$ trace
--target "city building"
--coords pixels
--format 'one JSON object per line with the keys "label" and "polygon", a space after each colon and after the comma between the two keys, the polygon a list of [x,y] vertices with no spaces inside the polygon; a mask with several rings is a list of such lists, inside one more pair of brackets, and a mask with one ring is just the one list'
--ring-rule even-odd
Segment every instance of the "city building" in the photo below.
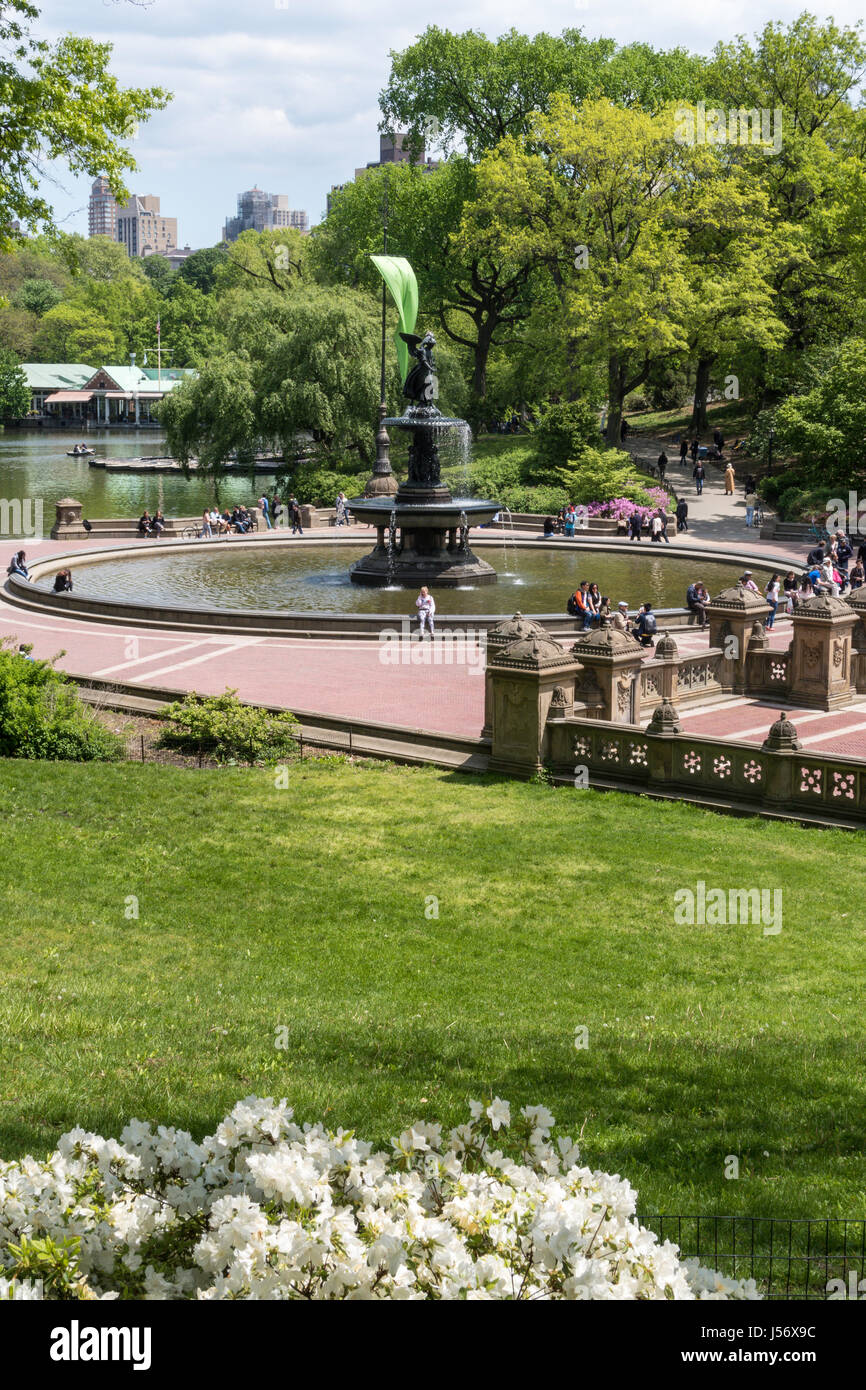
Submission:
{"label": "city building", "polygon": [[169,262],[173,269],[177,269],[193,254],[196,248],[192,248],[187,244],[183,248],[175,247],[163,254]]}
{"label": "city building", "polygon": [[235,242],[242,232],[253,230],[260,232],[282,228],[291,228],[304,233],[310,231],[307,211],[289,208],[288,195],[279,194],[273,195],[255,187],[237,196],[237,216],[227,219],[223,229],[223,241]]}
{"label": "city building", "polygon": [[159,197],[151,195],[132,195],[128,203],[116,210],[116,239],[124,244],[130,257],[141,257],[150,254],[164,254],[177,246],[177,219],[161,215]]}
{"label": "city building", "polygon": [[[354,177],[355,181],[371,169],[377,169],[392,163],[410,163],[418,165],[426,172],[439,168],[439,161],[426,158],[425,147],[423,143],[415,156],[405,145],[408,135],[405,131],[395,133],[379,133],[380,155],[378,160],[355,169]],[[336,196],[347,184],[333,185],[327,197],[327,212],[330,213]]]}
{"label": "city building", "polygon": [[88,237],[106,236],[114,240],[116,236],[117,203],[110,189],[107,178],[100,176],[92,184],[88,208]]}

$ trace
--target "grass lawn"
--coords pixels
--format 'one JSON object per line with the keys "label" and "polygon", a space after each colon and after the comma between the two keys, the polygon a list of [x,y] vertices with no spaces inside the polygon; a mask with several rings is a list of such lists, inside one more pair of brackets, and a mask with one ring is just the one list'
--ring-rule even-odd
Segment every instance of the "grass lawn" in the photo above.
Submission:
{"label": "grass lawn", "polygon": [[[382,1143],[416,1115],[459,1122],[470,1098],[497,1093],[517,1104],[543,1102],[581,1138],[586,1162],[625,1174],[640,1189],[642,1211],[859,1216],[866,1208],[863,979],[866,972],[866,840],[860,833],[824,832],[716,816],[681,805],[384,765],[298,764],[283,791],[265,769],[200,772],[150,765],[88,766],[0,762],[5,854],[0,899],[0,1154],[41,1153],[75,1123],[113,1136],[133,1114],[204,1133],[245,1094],[287,1095],[301,1118],[327,1117]],[[764,936],[760,926],[675,926],[673,892],[702,878],[711,887],[782,887],[784,926],[779,936]],[[724,1179],[725,1158],[740,1159],[739,1180]],[[579,1025],[589,1029],[588,1050],[573,1046]],[[289,1050],[274,1047],[279,1027],[288,1029]],[[141,915],[126,919],[134,894]]]}

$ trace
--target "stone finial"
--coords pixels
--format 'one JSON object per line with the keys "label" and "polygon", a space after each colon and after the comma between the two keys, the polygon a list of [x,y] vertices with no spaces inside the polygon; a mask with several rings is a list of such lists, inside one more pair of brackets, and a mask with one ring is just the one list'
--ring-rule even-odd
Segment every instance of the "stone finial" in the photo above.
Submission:
{"label": "stone finial", "polygon": [[671,661],[677,660],[679,655],[678,647],[674,638],[673,638],[666,629],[656,644],[654,654],[656,659]]}
{"label": "stone finial", "polygon": [[745,612],[754,609],[766,609],[768,605],[766,599],[758,593],[746,588],[740,580],[734,585],[722,591],[706,605],[708,610],[731,610]]}
{"label": "stone finial", "polygon": [[769,646],[769,640],[764,623],[757,619],[753,622],[750,635],[748,641],[748,650],[766,650]]}
{"label": "stone finial", "polygon": [[558,642],[542,630],[529,632],[495,653],[489,665],[493,664],[538,670],[559,665],[572,664],[573,658]]}
{"label": "stone finial", "polygon": [[547,636],[546,631],[543,626],[531,619],[527,618],[518,610],[511,618],[503,620],[489,630],[487,636],[488,643],[500,646],[507,646],[521,638],[534,634]]}
{"label": "stone finial", "polygon": [[664,698],[653,712],[651,720],[646,730],[646,734],[661,735],[678,734],[682,732],[682,726],[677,709],[669,699]]}
{"label": "stone finial", "polygon": [[553,720],[564,719],[569,711],[573,706],[573,701],[563,686],[557,686],[552,694],[548,718]]}
{"label": "stone finial", "polygon": [[582,661],[584,657],[599,656],[627,655],[641,653],[643,648],[630,633],[621,631],[611,625],[582,634],[574,643],[571,649],[574,656]]}
{"label": "stone finial", "polygon": [[832,594],[828,590],[824,590],[798,604],[793,616],[803,618],[808,617],[821,620],[829,620],[836,616],[849,616],[853,605],[840,597]]}
{"label": "stone finial", "polygon": [[786,715],[782,714],[773,724],[770,729],[767,737],[762,745],[763,749],[769,751],[791,751],[800,749],[802,745],[798,737],[796,728]]}

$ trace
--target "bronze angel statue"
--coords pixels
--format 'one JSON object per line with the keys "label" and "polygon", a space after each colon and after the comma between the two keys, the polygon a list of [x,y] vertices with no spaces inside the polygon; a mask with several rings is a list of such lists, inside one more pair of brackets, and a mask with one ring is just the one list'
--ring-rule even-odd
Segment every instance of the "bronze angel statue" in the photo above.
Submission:
{"label": "bronze angel statue", "polygon": [[403,389],[404,396],[410,400],[423,404],[431,404],[434,398],[435,376],[435,366],[433,362],[432,351],[435,346],[435,337],[429,332],[422,337],[401,331],[400,336],[406,343],[410,354],[415,359],[415,363],[408,372]]}

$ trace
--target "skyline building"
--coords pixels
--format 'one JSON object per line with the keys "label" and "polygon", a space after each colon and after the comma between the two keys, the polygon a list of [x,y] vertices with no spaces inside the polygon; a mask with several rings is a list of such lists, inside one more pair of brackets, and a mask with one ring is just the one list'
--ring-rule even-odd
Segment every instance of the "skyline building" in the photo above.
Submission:
{"label": "skyline building", "polygon": [[109,187],[108,179],[101,175],[93,181],[88,206],[88,237],[100,235],[107,236],[114,240],[116,236],[117,203]]}
{"label": "skyline building", "polygon": [[[377,169],[392,163],[411,163],[422,167],[425,172],[439,168],[439,161],[426,158],[426,146],[422,143],[417,154],[413,155],[404,145],[409,132],[395,132],[393,133],[380,133],[379,138],[380,149],[378,161],[369,162],[365,166],[356,168],[354,174],[354,182],[372,169]],[[331,212],[335,196],[352,181],[333,186],[327,196],[327,213]]]}
{"label": "skyline building", "polygon": [[289,208],[288,194],[270,194],[256,187],[237,195],[237,216],[227,219],[223,229],[223,241],[234,242],[244,231],[253,230],[260,232],[281,228],[290,228],[305,233],[309,231],[309,221],[307,211]]}
{"label": "skyline building", "polygon": [[159,197],[152,195],[133,195],[125,206],[117,208],[116,221],[116,239],[126,246],[129,257],[141,257],[153,254],[164,254],[178,245],[177,219],[161,215]]}

